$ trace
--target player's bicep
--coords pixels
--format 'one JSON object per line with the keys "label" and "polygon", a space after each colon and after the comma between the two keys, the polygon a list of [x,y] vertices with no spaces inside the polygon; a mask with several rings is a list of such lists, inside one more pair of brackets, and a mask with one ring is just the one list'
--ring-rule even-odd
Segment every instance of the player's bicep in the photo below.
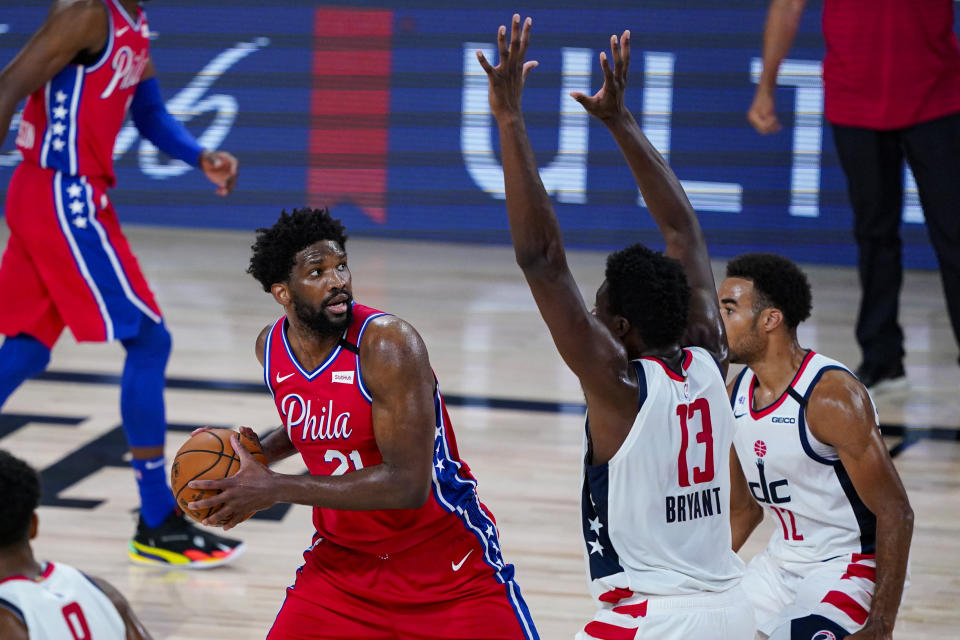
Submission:
{"label": "player's bicep", "polygon": [[846,372],[832,371],[825,374],[812,393],[807,412],[810,428],[816,438],[834,447],[854,487],[868,509],[875,514],[891,504],[908,504],[905,490],[877,426],[874,408],[871,399],[862,385]]}
{"label": "player's bicep", "polygon": [[612,378],[618,380],[623,379],[623,370],[627,367],[628,359],[624,348],[611,332],[588,309],[571,273],[565,269],[561,272],[548,274],[525,274],[536,303],[562,359],[586,388],[593,384],[601,386],[607,385]]}
{"label": "player's bicep", "polygon": [[386,317],[375,321],[367,329],[361,349],[361,374],[372,399],[371,407],[374,433],[383,462],[402,479],[411,483],[411,491],[425,495],[429,491],[436,420],[434,401],[435,381],[423,341],[410,325],[394,317]]}
{"label": "player's bicep", "polygon": [[687,329],[683,338],[683,346],[699,346],[709,351],[720,364],[725,374],[728,357],[728,350],[724,326],[721,317],[716,285],[705,242],[698,227],[695,238],[688,234],[676,234],[676,238],[667,244],[665,255],[678,260],[682,265],[691,293]]}

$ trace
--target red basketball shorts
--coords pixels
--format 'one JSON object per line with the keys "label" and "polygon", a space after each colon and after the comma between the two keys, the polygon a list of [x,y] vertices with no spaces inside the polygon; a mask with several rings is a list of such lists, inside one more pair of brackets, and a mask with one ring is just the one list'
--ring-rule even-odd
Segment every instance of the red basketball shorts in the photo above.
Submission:
{"label": "red basketball shorts", "polygon": [[305,563],[298,571],[294,585],[288,588],[285,600],[267,640],[385,640],[430,639],[513,640],[539,638],[527,608],[513,577],[512,564],[498,570],[484,562],[484,549],[473,534],[455,528],[409,550],[385,557],[346,549],[322,539],[304,554]]}
{"label": "red basketball shorts", "polygon": [[11,234],[0,267],[0,333],[11,336],[26,332],[51,348],[67,325],[78,341],[103,341],[120,340],[136,335],[144,316],[155,322],[161,322],[160,310],[120,227],[113,207],[106,195],[105,184],[80,176],[70,176],[23,162],[15,171],[8,189],[5,211]]}

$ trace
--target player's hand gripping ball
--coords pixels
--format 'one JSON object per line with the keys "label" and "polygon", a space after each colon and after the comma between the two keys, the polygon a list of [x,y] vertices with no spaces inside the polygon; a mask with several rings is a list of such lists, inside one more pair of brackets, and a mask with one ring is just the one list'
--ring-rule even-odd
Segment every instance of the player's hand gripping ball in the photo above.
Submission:
{"label": "player's hand gripping ball", "polygon": [[171,486],[177,503],[182,511],[199,522],[216,512],[221,505],[201,510],[190,510],[187,504],[209,497],[219,491],[194,489],[188,486],[189,482],[195,480],[213,480],[226,478],[235,474],[240,469],[240,459],[231,446],[230,435],[236,433],[240,443],[261,463],[267,465],[259,442],[231,429],[208,429],[197,433],[187,440],[176,453],[171,470]]}

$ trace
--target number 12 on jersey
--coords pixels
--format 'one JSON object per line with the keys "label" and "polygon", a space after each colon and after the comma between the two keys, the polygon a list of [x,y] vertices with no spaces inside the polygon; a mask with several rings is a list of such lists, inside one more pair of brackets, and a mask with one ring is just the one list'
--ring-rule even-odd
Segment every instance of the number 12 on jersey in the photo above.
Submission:
{"label": "number 12 on jersey", "polygon": [[[678,479],[680,487],[688,487],[692,484],[700,484],[712,481],[715,475],[713,437],[709,404],[706,398],[701,397],[696,399],[693,403],[677,405],[676,412],[680,420],[681,438],[681,445],[678,457]],[[690,435],[691,426],[694,430],[698,419],[700,430],[695,432],[695,442],[704,445],[704,461],[702,466],[694,466],[692,474],[692,478],[689,470],[687,453],[690,446]]]}

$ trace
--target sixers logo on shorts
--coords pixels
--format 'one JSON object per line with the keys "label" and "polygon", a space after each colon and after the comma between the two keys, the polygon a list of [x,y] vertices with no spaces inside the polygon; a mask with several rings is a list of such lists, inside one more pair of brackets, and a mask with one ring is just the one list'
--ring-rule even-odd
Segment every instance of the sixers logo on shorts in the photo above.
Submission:
{"label": "sixers logo on shorts", "polygon": [[761,440],[757,440],[754,444],[754,450],[756,455],[761,458],[765,456],[767,449],[765,442]]}
{"label": "sixers logo on shorts", "polygon": [[826,630],[822,630],[815,633],[811,638],[811,640],[837,640],[836,636],[833,632]]}

